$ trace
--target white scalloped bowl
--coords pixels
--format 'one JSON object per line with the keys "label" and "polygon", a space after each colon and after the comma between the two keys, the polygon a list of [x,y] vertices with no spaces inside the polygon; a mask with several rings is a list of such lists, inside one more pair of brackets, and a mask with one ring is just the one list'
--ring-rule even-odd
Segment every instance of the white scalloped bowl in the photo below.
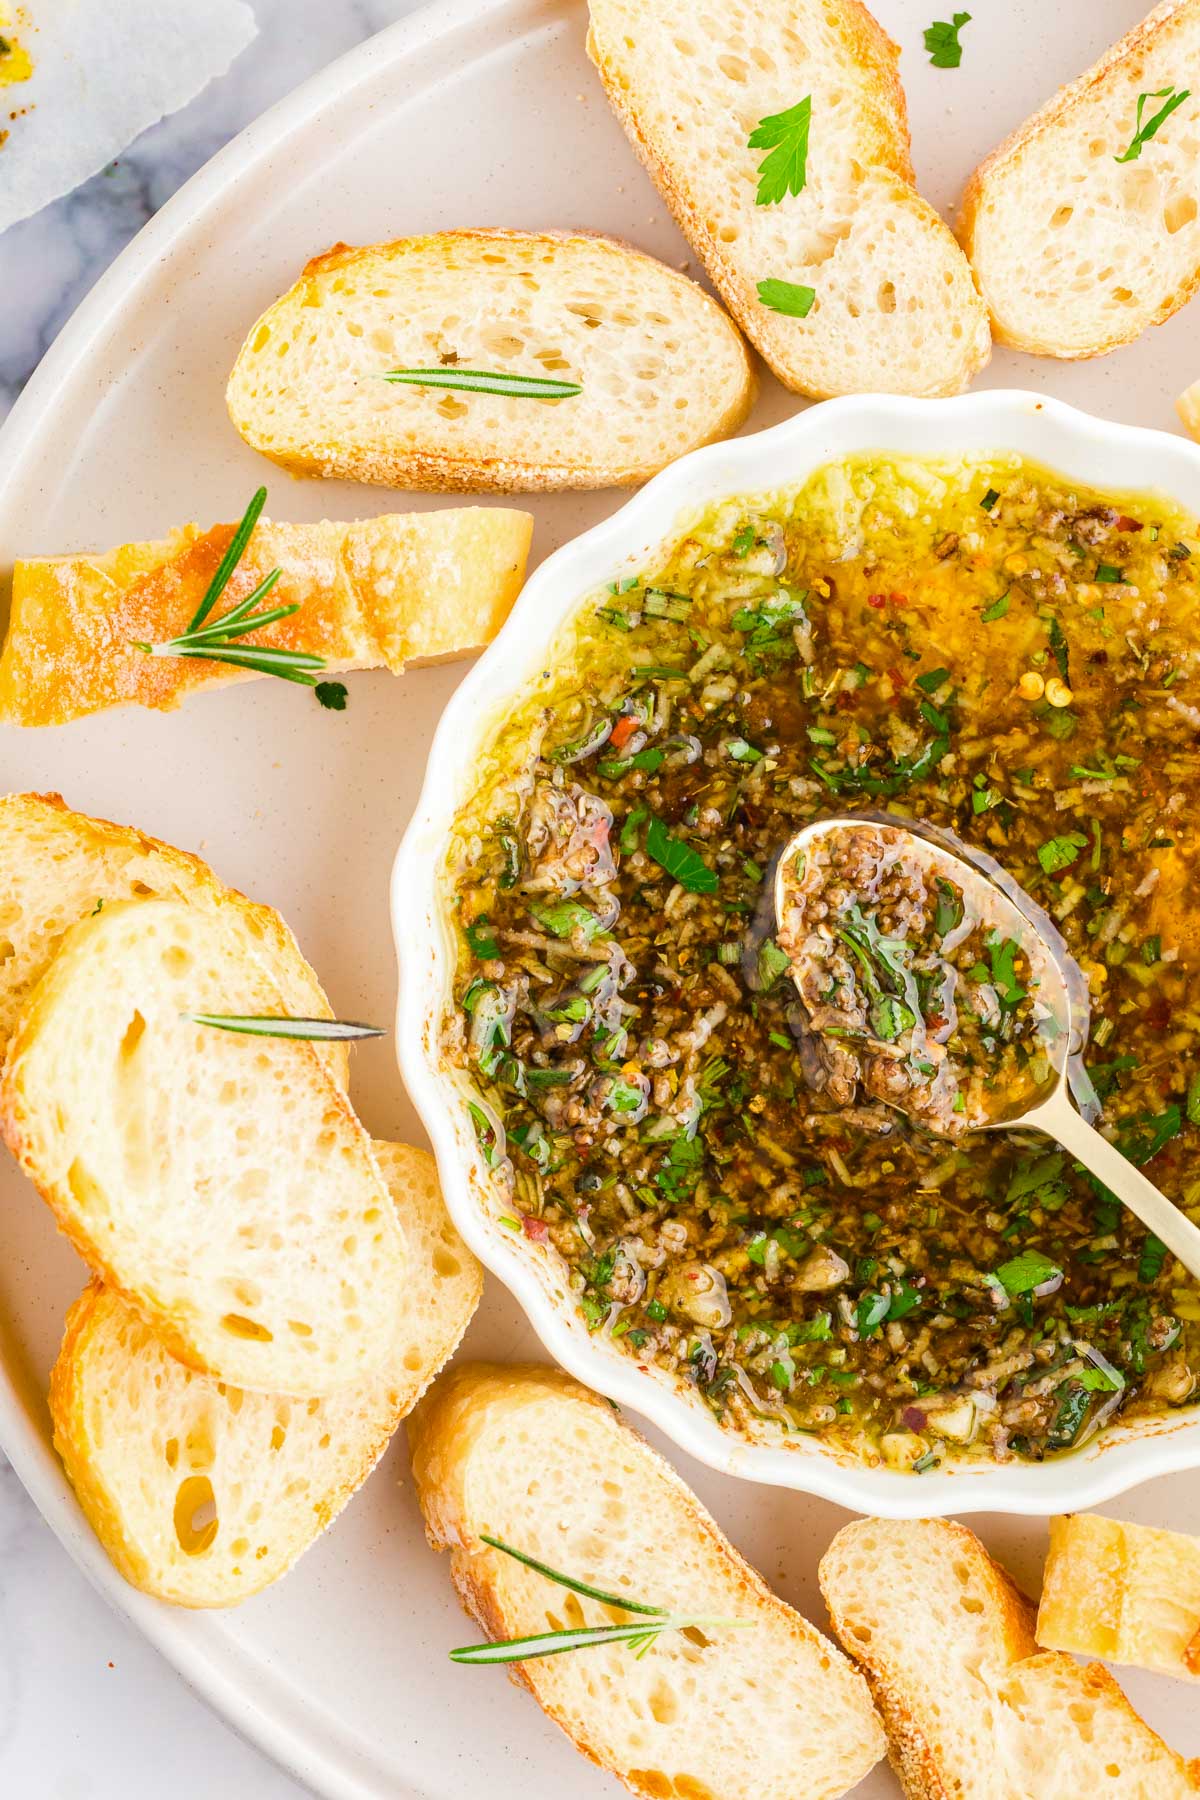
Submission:
{"label": "white scalloped bowl", "polygon": [[502,1208],[483,1163],[466,1107],[470,1086],[441,1050],[440,1033],[455,971],[443,868],[452,822],[470,792],[476,754],[512,701],[524,693],[560,627],[581,601],[607,581],[642,569],[674,534],[679,516],[720,498],[798,485],[823,464],[862,450],[925,456],[1018,451],[1086,484],[1120,491],[1157,489],[1200,516],[1200,450],[1180,437],[1106,423],[1060,402],[1021,391],[990,391],[943,401],[860,395],[815,406],[773,429],[695,451],[665,470],[609,518],[558,550],[532,575],[503,631],[454,694],[436,733],[418,806],[397,855],[390,897],[401,972],[396,1045],[402,1073],[433,1142],[448,1208],[468,1245],[520,1302],[551,1357],[584,1383],[648,1418],[692,1456],[727,1474],[817,1494],[857,1511],[901,1518],[985,1510],[1040,1515],[1097,1504],[1157,1475],[1200,1465],[1200,1408],[1107,1431],[1078,1452],[1037,1465],[964,1460],[918,1478],[866,1464],[813,1438],[758,1443],[718,1424],[702,1399],[678,1379],[587,1330],[565,1283],[565,1266],[554,1250],[515,1236],[496,1220]]}

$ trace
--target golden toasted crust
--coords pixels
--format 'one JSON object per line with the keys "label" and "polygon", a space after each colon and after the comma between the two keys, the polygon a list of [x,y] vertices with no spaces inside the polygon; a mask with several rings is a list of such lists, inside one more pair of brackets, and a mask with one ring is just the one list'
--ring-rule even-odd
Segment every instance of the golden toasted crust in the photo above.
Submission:
{"label": "golden toasted crust", "polygon": [[[768,1621],[791,1639],[795,1681],[828,1685],[835,1710],[849,1785],[865,1773],[884,1748],[864,1690],[826,1638],[776,1596],[731,1545],[685,1483],[606,1402],[553,1367],[456,1365],[437,1383],[410,1417],[408,1428],[415,1480],[430,1542],[435,1549],[450,1549],[453,1584],[465,1608],[491,1639],[514,1637],[537,1627],[528,1600],[510,1583],[511,1561],[482,1541],[485,1529],[509,1535],[492,1514],[487,1478],[495,1457],[532,1456],[547,1491],[553,1483],[546,1467],[558,1446],[582,1497],[601,1488],[611,1500],[651,1512],[663,1535],[645,1579],[657,1581],[666,1603],[680,1567],[720,1570],[720,1610],[740,1619]],[[632,1766],[598,1690],[593,1699],[573,1705],[550,1662],[508,1665],[511,1679],[527,1688],[583,1754],[647,1800],[693,1792],[696,1784],[684,1776],[676,1788],[662,1772]],[[576,1421],[586,1417],[599,1431],[602,1445],[582,1437]],[[728,1793],[728,1779],[714,1769],[709,1775],[717,1793]],[[560,1484],[554,1505],[557,1519],[570,1504]],[[523,1414],[530,1420],[531,1443],[522,1448]],[[806,1793],[817,1792],[810,1772]],[[772,1654],[783,1654],[777,1638]]]}
{"label": "golden toasted crust", "polygon": [[1187,1680],[1200,1679],[1194,1648],[1200,1640],[1200,1539],[1087,1513],[1053,1517],[1037,1629],[1038,1643],[1052,1649],[1100,1656],[1112,1662],[1150,1669]]}
{"label": "golden toasted crust", "polygon": [[[530,515],[509,509],[468,509],[390,516],[348,524],[287,525],[261,519],[209,622],[250,594],[277,566],[283,572],[264,606],[295,605],[300,610],[239,641],[319,655],[330,672],[382,666],[398,673],[410,663],[469,655],[493,639],[521,588],[532,529]],[[165,542],[127,545],[103,554],[18,561],[15,566],[10,627],[0,662],[0,719],[27,726],[60,724],[114,705],[134,703],[169,710],[194,690],[258,677],[227,663],[147,655],[137,645],[163,643],[187,630],[234,532],[231,524],[204,531],[191,524]]]}
{"label": "golden toasted crust", "polygon": [[413,260],[427,253],[446,260],[448,284],[460,278],[450,271],[457,251],[468,254],[490,244],[498,248],[598,246],[619,260],[622,276],[635,300],[642,273],[673,289],[702,351],[705,332],[735,356],[738,379],[729,383],[724,409],[700,436],[693,436],[674,453],[730,435],[745,419],[757,394],[757,381],[750,355],[724,311],[693,281],[626,242],[598,232],[575,229],[532,233],[496,228],[470,228],[358,246],[337,243],[308,262],[294,285],[265,311],[250,329],[231,377],[226,399],[236,428],[251,445],[293,472],[427,492],[532,492],[634,485],[658,471],[665,459],[632,460],[618,441],[618,426],[594,435],[586,460],[560,455],[549,461],[530,454],[457,454],[451,447],[400,443],[367,447],[332,439],[285,447],[273,443],[250,405],[240,373],[261,333],[286,320],[295,306],[317,309],[326,277],[393,257]]}
{"label": "golden toasted crust", "polygon": [[[895,1671],[874,1653],[871,1642],[855,1631],[856,1618],[841,1606],[832,1573],[837,1553],[874,1522],[860,1521],[842,1528],[820,1564],[821,1589],[838,1639],[862,1667],[888,1735],[889,1758],[910,1800],[964,1800],[958,1786],[943,1779],[938,1742],[932,1740],[918,1717],[909,1693],[895,1681]],[[997,1630],[1002,1658],[1013,1663],[1036,1652],[1034,1631],[1035,1609],[1000,1565],[990,1558],[973,1532],[953,1520],[934,1522],[945,1537],[947,1559],[956,1555],[969,1565],[977,1582],[981,1583]],[[888,1578],[886,1569],[880,1569],[881,1581]]]}
{"label": "golden toasted crust", "polygon": [[[1109,77],[1126,63],[1134,67],[1177,16],[1196,9],[1196,0],[1162,0],[1144,19],[1108,48],[1088,70],[1058,92],[994,149],[970,176],[962,197],[957,235],[974,268],[976,261],[976,229],[989,184],[998,181],[1047,128],[1070,122],[1083,105],[1102,89]],[[1140,321],[1127,332],[1115,330],[1085,349],[1067,349],[1050,338],[1009,331],[994,305],[988,304],[994,340],[1016,348],[1065,360],[1083,360],[1106,353],[1135,337],[1148,325],[1163,323],[1189,300],[1200,284],[1200,265],[1172,292],[1165,295],[1151,317]]]}
{"label": "golden toasted crust", "polygon": [[[105,902],[141,893],[168,894],[217,909],[234,908],[243,927],[273,971],[290,1010],[301,1016],[333,1018],[333,1012],[318,980],[281,914],[222,883],[204,861],[135,829],[70,810],[60,794],[14,793],[0,797],[0,897],[19,900],[22,875],[44,858],[53,864],[79,850],[94,873],[88,886],[68,901],[59,888],[53,895],[56,929],[14,944],[13,953],[0,963],[0,1058],[29,990],[46,970],[66,930]],[[348,1085],[349,1058],[346,1044],[322,1045],[320,1054],[330,1074],[343,1088]]]}

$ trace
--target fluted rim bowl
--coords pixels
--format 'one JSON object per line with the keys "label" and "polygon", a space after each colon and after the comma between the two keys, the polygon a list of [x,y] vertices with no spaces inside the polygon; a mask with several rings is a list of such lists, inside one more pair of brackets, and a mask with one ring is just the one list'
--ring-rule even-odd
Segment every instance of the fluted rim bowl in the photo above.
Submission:
{"label": "fluted rim bowl", "polygon": [[470,792],[477,754],[513,701],[524,695],[558,631],[580,603],[610,580],[640,571],[675,534],[681,516],[722,498],[800,485],[817,467],[861,451],[925,457],[1015,451],[1090,486],[1159,491],[1200,516],[1200,449],[1179,436],[1106,422],[1053,399],[1023,391],[1000,389],[941,401],[862,395],[822,403],[769,430],[693,451],[660,473],[616,512],[551,555],[531,576],[503,630],[458,688],[444,712],[430,750],[423,790],[393,866],[391,913],[400,966],[396,1048],[402,1075],[432,1141],[447,1207],[466,1244],[517,1298],[550,1356],[577,1379],[654,1423],[685,1452],[727,1474],[822,1496],[855,1511],[900,1518],[986,1510],[1038,1516],[1100,1503],[1154,1476],[1200,1466],[1200,1406],[1105,1431],[1079,1451],[1038,1465],[965,1459],[919,1477],[869,1465],[808,1436],[777,1443],[754,1442],[718,1424],[704,1402],[677,1377],[637,1360],[603,1336],[590,1334],[565,1283],[565,1267],[552,1247],[519,1238],[497,1221],[502,1208],[483,1162],[466,1106],[471,1084],[441,1048],[442,1023],[452,989],[455,953],[444,883],[444,862],[453,822]]}

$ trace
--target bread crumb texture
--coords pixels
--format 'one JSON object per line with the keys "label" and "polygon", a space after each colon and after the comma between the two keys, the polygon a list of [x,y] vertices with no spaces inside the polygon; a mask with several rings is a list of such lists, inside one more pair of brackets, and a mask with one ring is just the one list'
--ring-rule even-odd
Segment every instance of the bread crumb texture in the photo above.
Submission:
{"label": "bread crumb texture", "polygon": [[[298,282],[252,326],[232,374],[226,395],[233,423],[252,446],[297,471],[407,487],[438,489],[535,489],[623,485],[640,481],[692,448],[728,434],[745,418],[755,391],[749,356],[736,328],[702,289],[681,274],[617,241],[580,233],[526,233],[480,230],[453,232],[360,248],[340,245],[309,263]],[[457,368],[563,379],[580,385],[580,394],[553,400],[392,384],[383,377],[393,368]]]}

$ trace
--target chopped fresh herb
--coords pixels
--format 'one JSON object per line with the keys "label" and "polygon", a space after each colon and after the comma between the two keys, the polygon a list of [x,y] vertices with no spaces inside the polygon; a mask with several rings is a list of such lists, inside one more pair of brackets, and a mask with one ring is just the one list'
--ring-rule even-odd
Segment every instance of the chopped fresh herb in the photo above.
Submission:
{"label": "chopped fresh herb", "polygon": [[757,974],[760,987],[765,990],[771,987],[790,968],[790,957],[772,938],[767,938],[759,948],[757,963]]}
{"label": "chopped fresh herb", "polygon": [[[1000,497],[999,492],[990,486],[979,503],[983,509],[990,512],[996,504]],[[968,18],[964,17],[962,22],[966,23]]]}
{"label": "chopped fresh herb", "polygon": [[757,294],[760,303],[771,310],[784,315],[803,319],[807,317],[816,299],[816,292],[814,288],[777,278],[767,278],[757,282]]}
{"label": "chopped fresh herb", "polygon": [[569,899],[555,902],[532,901],[529,908],[531,915],[546,931],[561,939],[569,939],[577,932],[589,943],[605,929],[598,917],[577,900]]}
{"label": "chopped fresh herb", "polygon": [[490,921],[486,915],[481,915],[464,929],[464,936],[473,955],[482,961],[498,960],[500,956],[498,941],[490,927]]}
{"label": "chopped fresh herb", "polygon": [[329,710],[342,711],[346,710],[348,690],[343,682],[317,682],[314,691],[316,697],[321,706]]}
{"label": "chopped fresh herb", "polygon": [[390,383],[471,392],[478,392],[505,397],[525,397],[545,401],[574,397],[583,391],[580,383],[555,378],[504,371],[469,369],[453,365],[405,368],[388,371],[381,377]]}
{"label": "chopped fresh herb", "polygon": [[915,685],[928,695],[933,695],[947,682],[951,679],[951,672],[942,666],[930,671],[917,675]]}
{"label": "chopped fresh herb", "polygon": [[891,1302],[889,1296],[879,1293],[866,1293],[860,1298],[856,1313],[856,1328],[860,1338],[872,1336],[887,1317]]}
{"label": "chopped fresh herb", "polygon": [[710,893],[716,891],[719,885],[717,874],[692,847],[670,831],[658,817],[650,817],[645,846],[648,855],[656,862],[676,881],[691,893]]}
{"label": "chopped fresh herb", "polygon": [[1002,1265],[993,1273],[1010,1296],[1017,1297],[1031,1292],[1040,1286],[1062,1275],[1062,1271],[1052,1260],[1036,1249],[1031,1248],[1021,1252],[1015,1257]]}
{"label": "chopped fresh herb", "polygon": [[731,549],[734,556],[743,560],[753,548],[757,540],[754,528],[748,524],[742,524],[734,534],[731,544]]}
{"label": "chopped fresh herb", "polygon": [[[1135,132],[1129,144],[1123,152],[1113,159],[1121,163],[1139,159],[1145,144],[1152,139],[1165,121],[1190,95],[1190,89],[1175,90],[1173,83],[1160,90],[1139,94],[1137,102]],[[1165,103],[1152,117],[1144,122],[1144,112],[1148,101],[1162,99]]]}
{"label": "chopped fresh herb", "polygon": [[980,617],[983,622],[992,622],[1006,616],[1010,609],[1010,594],[1006,591],[982,610]]}
{"label": "chopped fresh herb", "polygon": [[1086,847],[1087,839],[1084,835],[1076,832],[1052,837],[1039,846],[1037,852],[1038,860],[1045,874],[1054,874],[1068,867],[1077,860],[1081,848]]}
{"label": "chopped fresh herb", "polygon": [[1069,683],[1069,651],[1066,637],[1058,617],[1052,615],[1047,622],[1050,645],[1063,683]]}
{"label": "chopped fresh herb", "polygon": [[791,108],[762,118],[748,138],[748,148],[765,149],[770,152],[759,166],[756,202],[759,206],[777,204],[789,195],[798,196],[805,188],[812,99],[807,95]]}
{"label": "chopped fresh herb", "polygon": [[1095,572],[1095,581],[1100,584],[1118,584],[1124,581],[1124,572],[1119,568],[1111,564],[1099,563]]}
{"label": "chopped fresh herb", "polygon": [[936,21],[924,30],[924,45],[930,56],[931,65],[938,68],[957,68],[961,65],[962,51],[959,36],[962,27],[971,20],[972,15],[965,12],[954,12],[951,22]]}
{"label": "chopped fresh herb", "polygon": [[1166,1254],[1166,1245],[1154,1234],[1147,1234],[1142,1247],[1138,1265],[1138,1280],[1141,1285],[1150,1285],[1156,1280],[1164,1265]]}
{"label": "chopped fresh herb", "polygon": [[1187,1091],[1186,1102],[1186,1115],[1189,1122],[1196,1125],[1200,1125],[1200,1069],[1190,1079]]}

